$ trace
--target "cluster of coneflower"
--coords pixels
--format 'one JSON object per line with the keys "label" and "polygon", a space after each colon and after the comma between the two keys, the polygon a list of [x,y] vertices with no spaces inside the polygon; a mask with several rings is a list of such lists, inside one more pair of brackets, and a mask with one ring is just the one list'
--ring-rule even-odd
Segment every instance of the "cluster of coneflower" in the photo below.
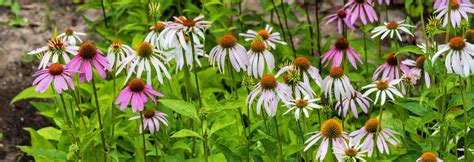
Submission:
{"label": "cluster of coneflower", "polygon": [[[426,59],[433,62],[446,52],[445,63],[448,73],[454,73],[467,78],[474,70],[474,46],[461,37],[451,38],[448,44],[435,47],[436,43],[432,42],[433,46],[419,45],[425,53],[414,60],[406,59],[401,61],[401,54],[397,51],[387,51],[386,62],[376,69],[372,79],[373,83],[362,87],[367,90],[362,94],[352,85],[349,77],[345,75],[350,67],[344,66],[347,61],[357,70],[357,64],[367,64],[367,52],[363,63],[361,56],[350,45],[345,33],[349,29],[355,30],[354,26],[360,20],[361,24],[376,23],[378,19],[373,7],[373,0],[350,0],[345,6],[326,18],[327,23],[336,22],[341,36],[330,50],[321,57],[321,62],[327,65],[332,62],[329,72],[323,79],[321,69],[314,67],[310,59],[302,56],[294,58],[292,62],[275,71],[275,61],[272,52],[279,45],[287,45],[269,24],[257,31],[252,30],[239,34],[246,41],[251,41],[249,50],[238,43],[238,38],[230,33],[222,35],[213,49],[207,54],[203,49],[206,30],[212,23],[203,20],[204,16],[198,16],[192,19],[183,16],[175,17],[173,21],[158,21],[151,28],[145,39],[134,49],[118,40],[112,41],[106,55],[91,42],[83,42],[79,37],[86,34],[67,29],[63,33],[50,39],[46,46],[30,52],[41,56],[40,71],[36,72],[34,83],[37,91],[44,92],[51,86],[59,95],[69,89],[74,90],[73,75],[78,74],[79,85],[85,81],[90,82],[94,89],[95,100],[101,128],[102,124],[94,79],[105,79],[109,70],[113,76],[126,75],[125,88],[115,97],[115,103],[122,111],[128,107],[141,114],[129,119],[141,119],[140,133],[146,129],[153,133],[160,129],[160,124],[168,125],[166,114],[154,109],[144,109],[149,100],[156,104],[156,98],[164,95],[153,89],[152,84],[155,79],[161,84],[172,78],[168,69],[174,64],[177,72],[194,70],[196,82],[198,84],[196,70],[201,66],[200,59],[207,57],[212,65],[217,67],[222,74],[234,75],[234,71],[259,80],[248,95],[246,102],[249,108],[256,107],[256,114],[261,114],[263,108],[267,116],[276,117],[279,105],[289,108],[284,114],[292,113],[297,121],[302,114],[309,119],[312,110],[332,106],[342,118],[351,116],[359,118],[359,109],[366,114],[373,105],[380,104],[379,118],[369,118],[363,127],[350,133],[345,132],[339,120],[334,118],[320,123],[320,129],[307,139],[305,151],[320,141],[315,159],[324,160],[331,147],[338,160],[356,159],[363,160],[365,156],[372,157],[375,147],[381,154],[390,152],[390,146],[398,144],[397,132],[383,126],[382,117],[383,105],[389,101],[408,93],[405,87],[417,85],[419,80],[424,79],[426,87],[430,86],[430,75],[424,68]],[[462,18],[467,19],[466,13],[474,13],[473,5],[469,1],[449,0],[437,0],[435,4],[437,18],[443,18],[443,26],[450,24],[453,29],[459,27]],[[414,36],[408,28],[415,28],[402,20],[387,22],[373,29],[372,38],[391,38],[398,50],[398,41],[402,41],[401,32]],[[434,153],[428,152],[419,157],[421,161],[432,160],[440,160]],[[315,85],[319,87],[323,96],[331,101],[323,105],[319,103],[320,99],[314,89]],[[439,49],[434,56],[426,55],[427,50]],[[379,0],[378,5],[389,5],[390,0]],[[93,70],[102,78],[94,78]]]}

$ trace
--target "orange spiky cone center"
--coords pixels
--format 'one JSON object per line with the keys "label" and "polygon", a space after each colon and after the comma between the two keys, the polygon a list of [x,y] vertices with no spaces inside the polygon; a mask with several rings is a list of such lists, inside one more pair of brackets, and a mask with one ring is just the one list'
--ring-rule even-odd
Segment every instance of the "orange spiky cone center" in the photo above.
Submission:
{"label": "orange spiky cone center", "polygon": [[451,38],[448,43],[451,49],[456,50],[463,50],[465,48],[466,44],[463,38],[461,37],[453,37],[455,38]]}
{"label": "orange spiky cone center", "polygon": [[321,133],[324,137],[332,139],[342,137],[342,134],[343,130],[341,125],[337,120],[333,119],[329,119],[323,123],[320,130],[321,130]]}
{"label": "orange spiky cone center", "polygon": [[364,128],[367,132],[372,133],[376,133],[379,125],[379,120],[375,118],[370,118],[372,119],[367,120],[364,126]]}
{"label": "orange spiky cone center", "polygon": [[78,51],[80,56],[85,59],[92,59],[97,53],[97,49],[95,45],[89,42],[83,42],[79,49],[79,51]]}
{"label": "orange spiky cone center", "polygon": [[257,33],[258,36],[262,37],[263,40],[267,40],[270,36],[270,34],[267,30],[263,29],[261,31],[260,29]]}
{"label": "orange spiky cone center", "polygon": [[52,64],[48,67],[48,69],[49,73],[54,76],[59,75],[61,75],[63,73],[64,69],[64,67],[60,64],[54,63]]}
{"label": "orange spiky cone center", "polygon": [[333,67],[330,69],[330,73],[329,75],[333,78],[339,78],[343,76],[344,74],[344,70],[342,68],[338,67]]}
{"label": "orange spiky cone center", "polygon": [[262,41],[255,41],[251,44],[251,48],[253,52],[259,53],[263,52],[266,48],[266,46],[264,42]]}
{"label": "orange spiky cone center", "polygon": [[310,60],[305,57],[296,57],[298,58],[294,59],[293,63],[296,68],[302,71],[306,71],[307,70],[311,67],[311,63]]}
{"label": "orange spiky cone center", "polygon": [[423,162],[437,162],[437,158],[436,154],[430,151],[428,152],[426,152],[421,155],[420,161]]}
{"label": "orange spiky cone center", "polygon": [[151,109],[145,109],[143,112],[145,118],[149,119],[154,117],[155,115],[155,111]]}
{"label": "orange spiky cone center", "polygon": [[142,92],[144,90],[145,86],[144,82],[140,79],[139,78],[136,78],[132,79],[129,83],[129,85],[128,85],[131,90],[131,91],[136,92]]}
{"label": "orange spiky cone center", "polygon": [[261,78],[260,82],[261,86],[264,90],[272,90],[276,88],[278,83],[276,79],[273,75],[265,75]]}
{"label": "orange spiky cone center", "polygon": [[225,35],[223,35],[219,40],[219,45],[223,48],[229,48],[233,47],[237,44],[237,40],[233,35],[227,34]]}

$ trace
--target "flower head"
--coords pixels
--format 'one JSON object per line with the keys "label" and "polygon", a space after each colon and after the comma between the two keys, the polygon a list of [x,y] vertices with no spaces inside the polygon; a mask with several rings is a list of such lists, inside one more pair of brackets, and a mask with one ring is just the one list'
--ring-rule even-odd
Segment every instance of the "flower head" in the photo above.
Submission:
{"label": "flower head", "polygon": [[415,161],[418,162],[443,162],[443,160],[442,160],[436,156],[436,154],[430,151],[424,153]]}
{"label": "flower head", "polygon": [[322,85],[322,78],[319,74],[319,69],[313,66],[311,62],[308,58],[304,57],[298,57],[293,60],[292,64],[287,65],[282,67],[277,73],[276,75],[278,76],[282,74],[290,72],[288,73],[292,74],[295,73],[299,81],[302,76],[302,81],[305,83],[309,84],[311,78],[317,85],[321,87]]}
{"label": "flower head", "polygon": [[302,111],[306,118],[309,118],[309,111],[313,110],[314,109],[318,109],[323,108],[323,107],[315,103],[316,102],[320,100],[319,98],[312,98],[308,95],[304,96],[304,98],[298,97],[295,98],[290,100],[290,101],[285,103],[289,109],[283,114],[287,114],[290,112],[294,110],[294,116],[296,120],[299,120],[300,116],[300,114]]}
{"label": "flower head", "polygon": [[208,56],[203,49],[203,45],[201,44],[195,44],[194,47],[194,54],[193,51],[191,41],[189,40],[189,36],[185,36],[185,41],[187,45],[190,48],[183,48],[183,46],[177,45],[173,46],[176,47],[169,54],[165,53],[163,54],[167,55],[166,58],[166,62],[170,62],[170,61],[174,60],[176,64],[176,68],[175,71],[177,72],[183,69],[185,65],[186,66],[189,66],[191,70],[194,66],[201,66],[201,64],[199,60],[199,57],[208,57]]}
{"label": "flower head", "polygon": [[75,55],[76,55],[77,51],[79,47],[70,45],[62,39],[58,37],[53,37],[48,41],[47,46],[41,47],[26,54],[31,55],[37,55],[41,57],[41,61],[39,67],[39,69],[43,69],[47,67],[50,63],[57,63],[61,62],[65,64],[69,62],[70,60],[68,54]]}
{"label": "flower head", "polygon": [[82,41],[79,36],[85,36],[86,34],[82,32],[79,32],[75,31],[71,28],[66,28],[64,32],[64,33],[59,34],[58,37],[62,39],[64,42],[68,42],[68,44],[73,45],[78,45],[82,43]]}
{"label": "flower head", "polygon": [[400,79],[401,73],[403,72],[408,73],[409,69],[405,64],[400,64],[399,66],[397,55],[394,53],[396,52],[390,52],[388,56],[387,56],[385,60],[386,62],[378,67],[375,71],[372,80],[375,81],[381,74],[381,79],[387,79],[390,81],[396,79]]}
{"label": "flower head", "polygon": [[112,42],[108,49],[107,56],[108,57],[106,57],[111,66],[116,67],[116,65],[125,60],[126,57],[135,54],[134,50],[129,46],[124,44],[123,43],[121,40],[116,40]]}
{"label": "flower head", "polygon": [[209,27],[211,23],[210,21],[203,21],[204,15],[199,15],[193,19],[189,19],[184,16],[174,17],[174,22],[169,23],[163,31],[159,33],[159,39],[165,39],[162,46],[167,47],[173,47],[180,46],[186,50],[190,48],[189,43],[185,39],[186,36],[189,35],[193,41],[192,43],[197,44],[202,44],[200,38],[204,40],[205,39],[203,30]]}
{"label": "flower head", "polygon": [[390,38],[394,38],[393,37],[396,33],[397,38],[401,41],[402,41],[402,38],[400,34],[400,31],[402,31],[412,36],[415,36],[407,29],[409,28],[413,28],[414,26],[407,24],[402,23],[406,20],[400,20],[402,21],[394,22],[396,21],[385,22],[383,26],[379,26],[373,29],[371,33],[373,34],[371,38],[375,38],[376,37],[381,36],[381,39],[383,39],[390,34]]}
{"label": "flower head", "polygon": [[129,82],[128,86],[123,89],[117,98],[115,102],[116,105],[121,104],[120,106],[120,110],[122,111],[127,107],[131,100],[131,107],[133,111],[134,112],[139,111],[143,111],[144,103],[145,105],[148,101],[147,97],[148,98],[150,99],[156,104],[155,96],[160,97],[164,95],[154,90],[153,89],[150,85],[145,84],[142,80],[138,78],[134,78]]}
{"label": "flower head", "polygon": [[375,104],[377,104],[379,98],[381,98],[380,103],[380,105],[383,105],[385,103],[387,95],[391,100],[395,100],[394,95],[401,97],[403,97],[403,95],[393,86],[398,84],[403,80],[399,79],[397,79],[389,82],[388,80],[380,80],[376,81],[373,83],[366,86],[362,87],[362,89],[369,89],[362,95],[367,97],[369,95],[374,92],[378,92],[376,93],[376,97],[374,103]]}
{"label": "flower head", "polygon": [[352,29],[355,27],[353,27],[353,23],[351,20],[351,13],[346,11],[345,9],[340,9],[335,13],[330,15],[324,18],[326,21],[325,25],[327,25],[332,22],[337,21],[338,30],[339,34],[343,34],[343,26],[341,25],[345,24],[348,27]]}
{"label": "flower head", "polygon": [[474,66],[472,57],[474,56],[474,46],[461,37],[454,37],[449,40],[448,44],[442,45],[439,46],[439,50],[436,52],[431,60],[434,65],[435,60],[440,56],[445,53],[447,53],[445,60],[445,65],[448,73],[454,73],[466,78],[468,76],[474,71]]}
{"label": "flower head", "polygon": [[378,20],[377,15],[373,7],[372,6],[373,0],[349,0],[349,1],[345,6],[345,8],[349,8],[346,11],[351,13],[351,22],[353,23],[359,18],[365,26],[368,22],[374,22]]}
{"label": "flower head", "polygon": [[348,76],[344,75],[344,71],[342,68],[338,67],[332,67],[330,70],[330,74],[323,80],[323,84],[322,88],[324,92],[324,94],[330,98],[332,100],[333,93],[337,101],[338,101],[345,95],[349,92],[353,91],[353,88],[350,82]]}
{"label": "flower head", "polygon": [[267,24],[264,29],[258,30],[260,31],[249,30],[245,33],[240,33],[239,35],[245,38],[245,41],[255,41],[256,38],[261,38],[266,47],[268,46],[273,49],[277,48],[276,47],[276,43],[283,44],[281,45],[286,45],[286,43],[280,39],[280,33],[276,32],[272,32],[273,29],[274,28]]}
{"label": "flower head", "polygon": [[329,60],[332,60],[332,67],[338,67],[341,65],[342,61],[344,58],[344,54],[354,68],[357,69],[357,65],[356,60],[361,64],[363,64],[361,58],[361,57],[354,49],[349,46],[349,41],[345,38],[340,38],[336,40],[336,41],[333,48],[331,50],[324,54],[322,62],[323,63],[329,62]]}
{"label": "flower head", "polygon": [[467,12],[468,13],[474,13],[474,8],[473,10],[474,5],[469,2],[470,1],[464,0],[442,0],[442,2],[435,3],[435,7],[436,9],[434,13],[437,13],[436,18],[439,19],[443,18],[443,26],[445,26],[449,23],[447,22],[450,21],[451,26],[455,28],[461,26],[461,23],[462,19],[468,20]]}
{"label": "flower head", "polygon": [[164,124],[164,125],[168,126],[168,123],[167,116],[165,113],[158,111],[150,109],[145,109],[143,112],[143,116],[141,115],[132,117],[128,120],[134,120],[138,119],[143,118],[143,125],[140,125],[139,131],[142,133],[144,128],[149,128],[149,132],[151,133],[158,132],[160,128],[160,123]]}
{"label": "flower head", "polygon": [[111,68],[106,58],[104,57],[102,52],[98,49],[97,49],[95,45],[87,41],[82,43],[82,44],[79,48],[78,53],[66,66],[72,70],[74,71],[70,75],[74,75],[75,70],[80,72],[79,77],[80,82],[82,83],[85,79],[88,81],[92,80],[93,74],[93,69],[95,68],[98,74],[104,79],[105,79],[106,75],[105,70],[111,71]]}
{"label": "flower head", "polygon": [[36,77],[37,78],[33,81],[33,85],[37,85],[36,89],[35,90],[40,92],[42,93],[46,91],[50,85],[54,86],[55,89],[57,93],[61,94],[63,90],[68,90],[68,86],[69,87],[73,90],[74,90],[74,85],[70,75],[70,71],[71,72],[68,68],[61,64],[54,63],[49,65],[47,69],[40,70],[36,72],[32,75]]}
{"label": "flower head", "polygon": [[[421,80],[423,68],[425,60],[426,60],[426,56],[422,55],[415,60],[411,60],[409,59],[402,61],[402,64],[404,64],[412,67],[406,75],[409,76],[411,76],[413,80],[412,81],[415,85],[420,78]],[[424,78],[426,86],[429,88],[430,86],[431,81],[430,76],[428,72],[424,71]]]}
{"label": "flower head", "polygon": [[246,50],[243,46],[237,43],[237,39],[232,35],[227,34],[222,36],[219,40],[219,45],[218,45],[211,50],[209,57],[210,61],[213,66],[217,63],[218,68],[221,73],[225,73],[225,65],[227,62],[226,57],[228,56],[229,61],[233,67],[239,73],[241,69],[245,71],[246,70],[249,63],[249,61]]}
{"label": "flower head", "polygon": [[385,153],[389,154],[389,146],[387,143],[394,145],[398,144],[398,139],[394,136],[398,134],[398,133],[389,128],[384,128],[380,122],[379,123],[379,119],[373,118],[371,118],[366,121],[365,126],[360,129],[350,133],[350,135],[356,143],[362,142],[362,147],[360,147],[364,150],[368,150],[368,155],[370,158],[373,154],[373,151],[375,147],[374,144],[375,143],[380,153]]}
{"label": "flower head", "polygon": [[359,92],[354,90],[348,92],[343,96],[342,100],[339,100],[336,104],[334,108],[338,110],[338,114],[341,115],[341,114],[345,117],[346,117],[350,109],[355,118],[358,118],[358,112],[357,107],[361,107],[360,108],[364,113],[368,113],[368,109],[370,108],[370,102],[373,101],[369,98],[363,95]]}
{"label": "flower head", "polygon": [[358,143],[353,143],[351,138],[347,141],[345,140],[344,139],[342,143],[335,143],[335,145],[333,148],[334,153],[339,162],[343,162],[349,160],[351,160],[355,162],[359,160],[361,161],[365,161],[364,157],[366,156],[367,150],[365,150],[361,148],[362,146]]}
{"label": "flower head", "polygon": [[321,139],[322,140],[321,144],[320,144],[315,158],[321,161],[324,160],[325,157],[330,145],[334,147],[331,149],[335,149],[336,145],[344,142],[344,140],[348,138],[346,133],[343,131],[342,126],[340,122],[334,119],[327,119],[321,126],[320,131],[316,131],[310,138],[305,141],[306,146],[304,150],[305,151],[306,151],[317,142]]}
{"label": "flower head", "polygon": [[247,54],[249,58],[249,65],[247,71],[247,72],[249,76],[253,76],[256,78],[258,78],[264,75],[265,68],[268,68],[269,73],[270,72],[274,69],[275,65],[275,61],[273,55],[270,51],[268,51],[264,42],[258,40],[253,42],[252,41],[251,48],[247,53]]}
{"label": "flower head", "polygon": [[281,98],[285,102],[290,101],[291,91],[288,87],[281,84],[277,81],[276,77],[272,75],[264,75],[260,80],[260,82],[255,85],[253,90],[251,91],[246,100],[247,105],[250,107],[255,100],[257,96],[260,96],[256,106],[257,110],[257,114],[260,114],[262,104],[265,109],[267,114],[270,116],[275,116],[278,104]]}

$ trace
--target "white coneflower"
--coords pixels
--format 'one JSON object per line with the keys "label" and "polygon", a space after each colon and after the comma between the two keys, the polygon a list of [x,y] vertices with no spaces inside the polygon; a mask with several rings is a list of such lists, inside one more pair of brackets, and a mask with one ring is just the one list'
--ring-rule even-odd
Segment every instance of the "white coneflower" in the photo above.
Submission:
{"label": "white coneflower", "polygon": [[247,33],[241,33],[238,35],[245,37],[245,41],[253,41],[258,37],[262,38],[265,45],[271,47],[269,48],[275,49],[276,47],[276,43],[283,44],[281,45],[286,45],[286,43],[280,39],[280,33],[276,32],[272,32],[273,28],[269,25],[267,24],[265,28],[258,31],[257,32],[253,30],[248,30]]}
{"label": "white coneflower", "polygon": [[164,48],[161,43],[165,41],[163,40],[166,38],[162,37],[160,39],[159,34],[167,27],[168,23],[169,22],[157,21],[154,26],[150,27],[150,31],[145,38],[144,41],[148,42],[155,47],[161,50]]}
{"label": "white coneflower", "polygon": [[309,118],[309,111],[313,110],[314,109],[319,109],[323,108],[323,107],[315,103],[316,102],[321,100],[318,98],[313,98],[308,95],[305,95],[304,98],[299,97],[295,97],[295,98],[290,100],[289,102],[285,102],[285,105],[289,108],[284,114],[284,115],[294,110],[294,116],[296,120],[299,120],[300,116],[300,113],[303,112],[304,116],[307,118]]}
{"label": "white coneflower", "polygon": [[135,53],[133,49],[130,46],[123,44],[121,40],[114,40],[110,46],[109,46],[106,58],[111,66],[115,66],[124,60],[127,56],[134,55]]}
{"label": "white coneflower", "polygon": [[443,160],[437,157],[436,154],[430,151],[424,153],[415,161],[418,162],[443,162]]}
{"label": "white coneflower", "polygon": [[48,41],[47,46],[42,47],[32,51],[26,54],[33,55],[37,55],[42,56],[39,66],[39,69],[43,69],[47,67],[50,63],[57,63],[62,59],[62,64],[66,64],[70,61],[70,57],[67,54],[76,55],[79,49],[79,47],[70,45],[66,42],[64,42],[61,38],[57,37],[53,37]]}
{"label": "white coneflower", "polygon": [[346,132],[344,132],[340,122],[334,119],[328,119],[328,120],[324,122],[321,126],[320,131],[318,131],[312,132],[315,134],[305,141],[306,146],[304,150],[306,152],[311,146],[315,145],[318,141],[322,140],[321,144],[320,144],[316,154],[315,158],[321,161],[323,161],[329,149],[329,145],[330,146],[334,147],[331,149],[334,149],[336,144],[344,142],[345,139],[348,139],[348,136]]}
{"label": "white coneflower", "polygon": [[[180,45],[179,45],[178,41],[175,42],[176,44],[175,48],[169,53],[165,53],[166,57],[166,62],[170,62],[170,61],[174,60],[176,64],[176,68],[175,71],[177,72],[183,69],[185,65],[186,66],[189,66],[191,70],[194,66],[198,66],[201,67],[201,63],[200,62],[199,57],[208,57],[203,49],[203,45],[201,44],[195,44],[194,47],[194,56],[193,53],[191,43],[186,35],[185,39],[186,43],[189,48],[184,48]],[[193,62],[195,61],[196,63]],[[196,64],[198,65],[193,65]]]}
{"label": "white coneflower", "polygon": [[474,72],[474,61],[472,57],[474,56],[474,45],[468,42],[466,42],[464,38],[460,37],[454,37],[449,40],[448,44],[442,45],[439,46],[439,50],[435,53],[431,61],[432,61],[433,65],[438,57],[447,52],[447,54],[445,57],[445,65],[448,73],[454,73],[459,75],[463,77],[467,77]]}
{"label": "white coneflower", "polygon": [[438,6],[435,5],[436,10],[433,12],[438,15],[436,15],[436,19],[443,19],[443,27],[445,27],[448,23],[449,20],[451,25],[451,26],[455,28],[461,26],[461,22],[464,18],[467,22],[468,20],[468,13],[474,13],[474,8],[473,10],[474,5],[468,0],[445,0],[444,2],[438,3]]}
{"label": "white coneflower", "polygon": [[[289,70],[288,70],[283,73],[284,85],[291,89],[292,93],[298,96],[303,95],[308,95],[312,98],[315,94],[310,84],[310,82],[302,80],[302,78],[299,70],[295,69],[291,69]],[[279,73],[275,76],[280,76],[280,73]]]}
{"label": "white coneflower", "polygon": [[71,28],[66,28],[64,32],[64,33],[59,34],[58,37],[62,39],[64,42],[68,42],[71,45],[78,45],[82,43],[82,41],[79,36],[85,36],[86,34],[82,32],[79,32],[75,31]]}
{"label": "white coneflower", "polygon": [[143,117],[142,115],[130,117],[129,120],[134,120],[142,118],[143,120],[143,125],[140,125],[139,130],[140,133],[143,133],[143,128],[149,128],[149,132],[152,133],[158,132],[160,128],[160,123],[164,124],[164,125],[168,126],[168,123],[167,116],[165,113],[158,111],[150,109],[145,109],[143,112]]}
{"label": "white coneflower", "polygon": [[[423,74],[426,86],[428,89],[430,86],[431,81],[429,73],[423,70],[424,69],[423,65],[426,59],[426,56],[422,55],[415,60],[411,60],[409,59],[402,61],[402,64],[409,65],[407,66],[412,66],[408,73],[408,76],[412,76],[413,82],[415,85],[417,82],[419,78],[420,80]],[[422,75],[422,71],[424,71],[424,72]]]}
{"label": "white coneflower", "polygon": [[342,100],[338,101],[334,107],[338,112],[339,115],[344,115],[342,116],[346,117],[350,109],[355,118],[358,118],[358,111],[357,107],[361,108],[363,112],[367,114],[370,107],[370,102],[372,101],[369,97],[364,96],[359,92],[355,90],[353,90],[345,94]]}
{"label": "white coneflower", "polygon": [[414,26],[407,24],[402,23],[406,20],[400,20],[402,21],[394,22],[396,21],[385,22],[383,26],[379,26],[374,28],[371,33],[373,34],[371,38],[373,38],[372,39],[381,35],[381,39],[383,39],[390,34],[390,38],[394,38],[393,37],[395,33],[396,35],[401,42],[402,40],[400,33],[399,29],[400,30],[412,36],[415,36],[407,29],[409,28],[413,28]]}
{"label": "white coneflower", "polygon": [[249,59],[250,63],[247,71],[249,76],[253,76],[256,78],[258,78],[264,75],[264,72],[266,67],[268,68],[268,72],[272,72],[275,66],[275,61],[272,53],[268,51],[266,46],[264,42],[259,40],[257,40],[253,42],[252,41],[251,48],[247,53],[249,55]]}
{"label": "white coneflower", "polygon": [[155,71],[159,82],[163,84],[163,77],[162,72],[164,73],[166,78],[170,79],[171,77],[166,67],[162,61],[166,59],[162,54],[162,52],[153,47],[150,43],[146,42],[142,42],[137,49],[136,54],[127,56],[121,63],[120,61],[118,65],[119,69],[116,73],[117,76],[125,67],[129,67],[125,84],[134,72],[137,78],[141,78],[143,72],[146,72],[147,84],[152,85],[152,72]]}
{"label": "white coneflower", "polygon": [[262,105],[265,109],[267,114],[272,117],[276,115],[277,107],[280,99],[285,102],[290,100],[291,96],[291,90],[286,86],[278,82],[274,75],[264,75],[260,80],[260,82],[255,85],[254,90],[251,91],[246,100],[247,105],[250,107],[257,97],[259,96],[256,107],[257,111],[257,114],[260,114],[261,109]]}
{"label": "white coneflower", "polygon": [[395,145],[399,143],[398,139],[394,136],[398,134],[398,133],[388,128],[384,128],[379,121],[379,119],[374,118],[370,118],[370,119],[366,121],[365,126],[360,129],[350,133],[350,136],[353,138],[354,142],[358,143],[362,141],[362,149],[367,150],[368,150],[368,155],[370,158],[373,154],[373,151],[375,147],[374,143],[378,149],[379,152],[383,154],[384,152],[388,154],[389,154],[389,147],[387,143],[392,144],[390,145]]}
{"label": "white coneflower", "polygon": [[305,57],[298,57],[296,58],[295,58],[292,64],[282,67],[277,73],[277,75],[279,75],[286,72],[290,70],[295,70],[300,72],[303,78],[303,82],[309,83],[309,78],[312,78],[315,83],[319,86],[321,87],[322,85],[322,78],[319,73],[319,69],[313,66],[312,65],[311,61]]}
{"label": "white coneflower", "polygon": [[403,97],[403,95],[393,86],[396,85],[403,80],[400,79],[396,79],[389,82],[388,80],[380,80],[376,81],[373,83],[366,86],[362,87],[362,89],[368,89],[364,94],[364,96],[367,96],[374,92],[378,92],[376,93],[376,97],[374,103],[375,104],[377,104],[379,98],[381,98],[380,103],[380,105],[383,105],[385,103],[387,96],[392,100],[395,100],[394,95],[401,97]]}
{"label": "white coneflower", "polygon": [[171,45],[177,41],[185,50],[189,48],[187,41],[185,39],[187,35],[191,36],[194,44],[201,44],[199,37],[200,38],[205,39],[203,31],[206,28],[210,26],[211,22],[209,21],[203,21],[204,15],[200,15],[193,19],[189,19],[185,16],[173,17],[175,21],[171,23],[169,23],[167,27],[160,33],[159,38],[164,38],[165,41],[163,42],[165,47],[175,47]]}
{"label": "white coneflower", "polygon": [[334,153],[339,162],[344,162],[348,160],[355,162],[356,162],[359,160],[364,162],[365,161],[364,157],[366,156],[367,150],[362,149],[360,144],[352,142],[352,138],[351,138],[347,141],[345,140],[341,143],[335,143],[335,146],[333,147]]}
{"label": "white coneflower", "polygon": [[211,50],[210,54],[209,55],[209,59],[211,63],[213,66],[217,64],[218,69],[221,73],[225,73],[225,65],[227,61],[228,58],[231,64],[238,73],[241,69],[245,71],[246,70],[249,63],[249,61],[246,50],[243,46],[237,43],[237,39],[232,35],[227,34],[222,36],[219,40],[219,44]]}
{"label": "white coneflower", "polygon": [[345,75],[343,69],[339,67],[332,67],[330,70],[330,74],[323,80],[323,84],[322,89],[323,90],[325,95],[329,97],[332,101],[333,94],[337,101],[342,100],[340,99],[349,92],[353,91],[353,88],[350,82],[348,77]]}

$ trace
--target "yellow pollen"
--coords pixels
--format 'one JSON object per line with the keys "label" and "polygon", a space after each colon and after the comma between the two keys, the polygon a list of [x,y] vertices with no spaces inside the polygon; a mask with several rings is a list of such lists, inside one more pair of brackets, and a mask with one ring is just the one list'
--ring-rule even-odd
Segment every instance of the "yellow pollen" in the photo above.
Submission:
{"label": "yellow pollen", "polygon": [[364,129],[369,133],[376,133],[379,125],[379,120],[375,118],[369,118],[371,119],[367,120],[364,126]]}
{"label": "yellow pollen", "polygon": [[237,40],[233,35],[227,34],[225,35],[224,35],[219,39],[219,43],[222,48],[230,48],[235,46],[237,42]]}
{"label": "yellow pollen", "polygon": [[131,90],[131,91],[136,92],[142,92],[144,90],[145,86],[144,82],[140,79],[139,78],[136,78],[132,79],[129,83],[129,85],[128,85]]}
{"label": "yellow pollen", "polygon": [[276,88],[278,83],[277,82],[276,78],[272,75],[265,75],[261,78],[260,82],[261,86],[264,90],[272,90]]}
{"label": "yellow pollen", "polygon": [[342,137],[342,127],[340,123],[337,120],[333,119],[329,119],[323,123],[321,127],[320,131],[322,135],[323,136],[327,138],[333,139],[335,138]]}
{"label": "yellow pollen", "polygon": [[330,73],[329,75],[333,78],[339,78],[343,76],[344,74],[344,70],[342,68],[338,67],[333,67],[330,69]]}
{"label": "yellow pollen", "polygon": [[259,30],[257,33],[258,36],[262,37],[262,39],[266,40],[270,37],[270,33],[266,30],[262,29],[263,30]]}
{"label": "yellow pollen", "polygon": [[455,38],[451,38],[448,43],[451,49],[456,50],[463,50],[465,48],[466,44],[463,38],[461,37],[453,37]]}
{"label": "yellow pollen", "polygon": [[377,88],[380,90],[384,90],[388,88],[388,81],[386,80],[379,80],[375,82],[376,85],[376,89]]}

